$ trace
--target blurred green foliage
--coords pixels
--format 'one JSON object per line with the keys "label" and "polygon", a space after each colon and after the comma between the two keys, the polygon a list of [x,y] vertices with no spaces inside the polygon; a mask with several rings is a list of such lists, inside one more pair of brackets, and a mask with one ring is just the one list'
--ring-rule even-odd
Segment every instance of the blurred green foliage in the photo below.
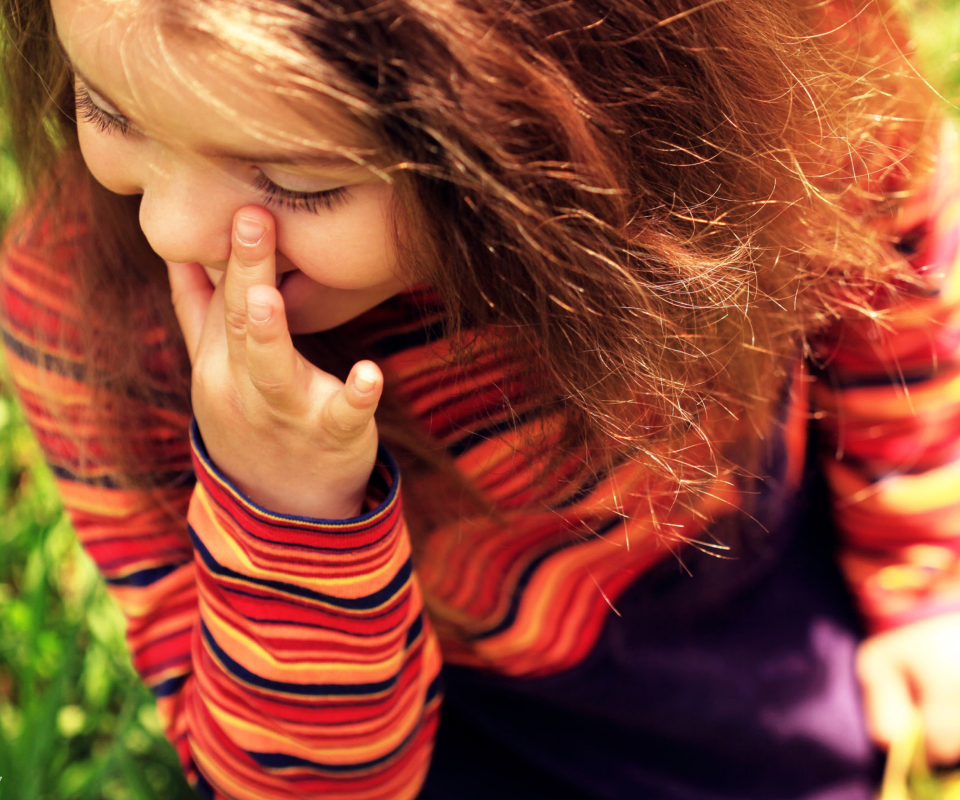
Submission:
{"label": "blurred green foliage", "polygon": [[194,797],[182,777],[175,754],[162,735],[152,698],[133,670],[125,644],[123,616],[109,598],[94,565],[79,546],[59,504],[51,473],[46,468],[5,382],[0,379],[0,777],[0,797],[4,800],[165,800]]}
{"label": "blurred green foliage", "polygon": [[[0,361],[0,800],[174,800],[194,797],[183,780],[174,752],[162,735],[151,696],[135,676],[125,644],[123,617],[111,602],[92,562],[78,545],[60,507],[51,474],[42,461],[13,398]],[[909,11],[926,73],[948,101],[955,104],[960,96],[960,0],[901,0]],[[914,755],[914,740],[906,738],[882,792],[883,800],[960,800],[960,776],[932,775]],[[20,193],[14,165],[5,134],[5,121],[0,118],[0,227],[16,204]]]}
{"label": "blurred green foliage", "polygon": [[960,100],[960,0],[901,0],[901,4],[908,10],[914,40],[918,45],[923,73],[950,104],[956,108]]}

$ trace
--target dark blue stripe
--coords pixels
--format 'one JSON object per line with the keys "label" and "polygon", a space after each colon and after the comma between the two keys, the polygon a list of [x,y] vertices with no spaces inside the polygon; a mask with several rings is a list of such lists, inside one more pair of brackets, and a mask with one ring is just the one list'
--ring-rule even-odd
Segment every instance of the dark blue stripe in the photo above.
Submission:
{"label": "dark blue stripe", "polygon": [[569,508],[579,503],[588,497],[594,490],[602,479],[606,477],[606,472],[599,475],[593,475],[586,479],[572,495],[562,502],[555,505],[554,508],[558,510]]}
{"label": "dark blue stripe", "polygon": [[[4,346],[22,360],[34,365],[40,369],[69,377],[80,382],[85,382],[86,368],[82,362],[63,359],[38,350],[15,337],[8,329],[4,327],[2,334]],[[175,392],[151,392],[151,400],[159,407],[173,409],[183,408],[183,399]],[[38,304],[32,298],[27,298],[11,289],[12,292],[22,298],[24,302],[36,308]],[[78,360],[83,355],[77,354]],[[49,312],[55,314],[60,312]]]}
{"label": "dark blue stripe", "polygon": [[[305,544],[282,541],[284,547],[317,553],[340,554],[344,552],[344,547],[323,547]],[[388,526],[380,536],[366,540],[362,549],[368,550],[376,547],[393,534],[393,526]],[[382,494],[386,494],[389,489],[389,485],[379,471],[375,471],[371,477],[371,486],[375,488],[382,488]],[[284,524],[275,520],[271,520],[271,527],[283,530],[294,530],[302,533],[304,529],[301,525],[291,524]],[[256,535],[250,531],[246,531],[247,536],[255,540],[271,544],[277,544],[279,539]],[[374,524],[352,530],[349,535],[367,532],[379,522]],[[231,514],[216,498],[210,497],[225,513]],[[351,550],[358,550],[362,548],[351,548]]]}
{"label": "dark blue stripe", "polygon": [[[388,631],[401,626],[402,622],[387,629],[379,629],[376,633],[365,634],[330,626],[325,626],[302,622],[294,622],[287,619],[275,619],[256,617],[248,614],[246,618],[258,623],[285,625],[294,625],[317,630],[324,630],[347,634],[360,637],[378,637]],[[232,587],[226,586],[220,588],[229,594],[242,596],[262,601],[263,595],[241,590]],[[354,614],[329,609],[325,609],[323,614],[348,620],[355,620],[356,618]],[[365,621],[376,620],[393,613],[393,609],[389,608],[379,613],[363,615]],[[277,601],[292,602],[287,598],[277,598]]]}
{"label": "dark blue stripe", "polygon": [[170,564],[146,569],[131,574],[123,578],[110,578],[106,579],[106,583],[115,586],[124,586],[145,587],[150,585],[164,577],[179,568],[182,564]]}
{"label": "dark blue stripe", "polygon": [[[210,458],[207,452],[195,418],[191,420],[190,435],[195,452],[208,471],[214,475],[254,509],[269,518],[273,527],[284,527],[284,521],[290,522],[286,527],[303,530],[302,526],[295,523],[307,523],[313,526],[326,525],[334,529],[331,533],[336,533],[338,529],[348,526],[354,529],[348,533],[355,533],[369,529],[355,527],[363,522],[376,520],[372,525],[379,524],[377,518],[393,503],[399,490],[400,475],[398,466],[392,456],[383,445],[379,445],[376,457],[377,464],[386,467],[390,476],[390,485],[383,501],[375,508],[370,511],[347,520],[331,520],[276,513],[259,505],[248,498],[230,481],[220,471]],[[382,477],[375,471],[371,476],[372,481],[381,481],[380,488],[387,488],[382,482]]]}
{"label": "dark blue stripe", "polygon": [[[875,374],[859,376],[853,375],[841,375],[828,368],[818,368],[814,367],[811,371],[819,380],[835,390],[841,390],[890,386],[908,386],[920,384],[933,380],[944,370],[929,367],[921,371],[908,372],[891,374]],[[953,364],[945,364],[949,369]]]}
{"label": "dark blue stripe", "polygon": [[412,574],[412,563],[410,557],[406,560],[398,572],[386,586],[369,595],[356,598],[344,598],[332,596],[280,581],[256,579],[224,567],[218,563],[197,535],[192,526],[188,525],[188,529],[195,548],[210,571],[218,576],[235,579],[245,583],[260,586],[299,597],[332,605],[339,608],[357,611],[375,610],[397,595],[409,581]]}
{"label": "dark blue stripe", "polygon": [[416,329],[388,336],[371,343],[370,348],[381,356],[388,356],[417,347],[421,347],[443,338],[443,325],[441,321],[427,324]]}
{"label": "dark blue stripe", "polygon": [[[268,753],[245,751],[262,766],[274,769],[280,769],[294,767],[302,768],[306,767],[333,773],[342,773],[369,769],[391,760],[404,750],[418,733],[416,728],[399,746],[389,753],[374,760],[347,765],[322,763],[280,753]],[[424,706],[428,704],[440,693],[441,679],[438,675],[428,687],[424,699]]]}
{"label": "dark blue stripe", "polygon": [[188,676],[187,674],[171,678],[161,683],[151,687],[151,691],[154,696],[158,698],[169,696],[179,691]]}
{"label": "dark blue stripe", "polygon": [[[14,337],[5,327],[3,333],[4,346],[22,360],[39,367],[44,370],[67,376],[82,382],[87,371],[81,362],[69,361],[53,356],[48,353],[43,353]],[[14,292],[32,306],[36,307],[36,302]]]}
{"label": "dark blue stripe", "polygon": [[252,672],[228,656],[216,642],[202,619],[200,623],[204,639],[215,655],[233,676],[251,685],[264,689],[303,696],[337,696],[341,697],[352,696],[361,697],[367,695],[384,693],[393,688],[397,683],[399,675],[395,675],[385,681],[356,684],[311,684],[289,683],[267,679]]}
{"label": "dark blue stripe", "polygon": [[199,797],[203,800],[214,800],[214,792],[212,787],[206,779],[198,772],[196,774],[196,780],[192,788]]}
{"label": "dark blue stripe", "polygon": [[424,701],[425,705],[431,702],[436,697],[442,694],[443,690],[443,671],[441,670],[428,687],[426,692]]}
{"label": "dark blue stripe", "polygon": [[[75,483],[111,489],[123,489],[128,487],[119,483],[111,476],[90,477],[77,474],[62,466],[51,465],[51,469],[57,478]],[[154,485],[160,488],[170,489],[193,485],[196,481],[195,475],[192,470],[173,470],[163,473],[151,473],[151,481],[157,481]]]}
{"label": "dark blue stripe", "polygon": [[281,753],[266,753],[250,751],[245,751],[263,767],[271,769],[298,768],[308,768],[331,773],[345,773],[366,770],[376,767],[393,759],[407,748],[418,732],[415,728],[395,749],[380,757],[373,760],[351,764],[331,764],[308,760]]}
{"label": "dark blue stripe", "polygon": [[421,634],[423,630],[423,615],[422,612],[410,626],[408,630],[404,646],[407,651]]}
{"label": "dark blue stripe", "polygon": [[[185,546],[174,546],[152,551],[151,555],[155,558],[163,558],[165,563],[179,566],[191,562],[193,558],[192,548],[189,552]],[[129,563],[129,555],[118,553],[116,558],[98,562],[100,571],[106,573],[121,569]],[[98,547],[104,546],[105,542],[126,544],[131,541],[131,535],[123,537],[115,537],[105,540],[97,540]],[[170,532],[166,531],[158,534],[144,534],[143,539],[147,540],[160,537],[170,537]],[[134,538],[140,541],[140,537],[135,534]]]}
{"label": "dark blue stripe", "polygon": [[619,517],[615,517],[590,534],[590,536],[573,540],[557,546],[544,553],[529,563],[520,576],[512,592],[509,607],[501,622],[492,628],[468,638],[468,641],[480,641],[496,635],[510,628],[515,621],[522,596],[529,582],[536,571],[546,559],[557,553],[572,547],[578,546],[589,540],[601,537],[618,524],[622,524],[623,520]]}
{"label": "dark blue stripe", "polygon": [[537,409],[510,415],[512,416],[498,423],[471,431],[447,447],[447,452],[454,457],[458,457],[476,445],[497,437],[506,432],[514,430],[531,420],[541,419],[543,415],[542,410]]}

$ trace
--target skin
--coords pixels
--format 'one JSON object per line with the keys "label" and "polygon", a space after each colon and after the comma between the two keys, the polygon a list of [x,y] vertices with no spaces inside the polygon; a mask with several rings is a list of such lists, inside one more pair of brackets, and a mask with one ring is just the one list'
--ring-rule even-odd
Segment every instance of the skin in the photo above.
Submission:
{"label": "skin", "polygon": [[[193,410],[208,453],[220,470],[249,498],[274,512],[327,519],[347,519],[359,513],[378,448],[374,414],[382,389],[382,375],[373,361],[358,362],[344,383],[310,364],[294,349],[290,334],[323,330],[345,322],[400,291],[390,213],[393,188],[367,170],[351,165],[321,166],[303,160],[290,164],[229,156],[264,151],[262,138],[178,83],[168,60],[187,61],[196,49],[178,51],[176,41],[164,57],[106,0],[53,0],[58,37],[98,113],[122,114],[134,127],[125,135],[77,115],[81,151],[92,173],[109,190],[142,196],[139,221],[152,247],[168,264],[173,301],[191,359]],[[213,70],[193,78],[216,97],[238,98],[279,131],[314,142],[327,153],[364,142],[348,140],[350,126],[330,110],[328,125],[317,131],[265,89],[243,85]],[[290,191],[313,192],[348,187],[342,203],[316,211],[281,207],[269,211],[255,182],[261,174]],[[245,242],[239,236],[243,224],[254,229]],[[278,291],[277,274],[289,273]]]}
{"label": "skin", "polygon": [[960,612],[934,616],[869,638],[862,643],[857,654],[857,673],[863,689],[868,728],[874,740],[885,748],[904,736],[918,718],[923,731],[928,761],[933,764],[954,765],[960,760]]}
{"label": "skin", "polygon": [[[349,518],[359,511],[378,445],[374,413],[383,385],[378,366],[366,360],[355,365],[345,384],[307,363],[293,348],[289,332],[319,331],[341,324],[401,290],[391,232],[391,187],[364,169],[272,164],[258,160],[209,156],[211,145],[243,152],[262,147],[263,141],[183,88],[147,42],[130,40],[135,29],[110,0],[52,0],[58,33],[72,62],[101,93],[90,93],[95,103],[136,121],[137,134],[129,137],[97,130],[91,122],[78,122],[82,152],[94,176],[112,191],[141,194],[141,225],[152,246],[168,263],[173,301],[192,360],[194,411],[211,459],[250,498],[276,512],[331,519]],[[876,742],[887,747],[919,715],[925,727],[928,756],[936,763],[960,760],[960,614],[945,614],[867,639],[859,649],[858,666],[869,729]],[[328,126],[312,127],[263,88],[237,85],[237,79],[196,67],[194,76],[214,97],[243,98],[236,111],[253,119],[269,119],[276,130],[314,141],[330,150],[349,145],[349,125],[330,109]],[[346,203],[315,213],[285,209],[268,211],[252,182],[258,170],[290,190],[313,191],[349,186]],[[249,245],[240,236],[241,220],[256,228]],[[276,290],[276,273],[299,271]]]}

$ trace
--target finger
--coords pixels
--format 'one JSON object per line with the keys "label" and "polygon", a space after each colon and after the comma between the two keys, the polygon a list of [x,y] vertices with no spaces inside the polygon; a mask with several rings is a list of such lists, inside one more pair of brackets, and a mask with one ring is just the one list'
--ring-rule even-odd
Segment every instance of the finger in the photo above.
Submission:
{"label": "finger", "polygon": [[307,393],[301,388],[299,378],[302,365],[292,342],[286,321],[282,296],[274,287],[258,285],[250,288],[247,295],[247,327],[246,360],[249,379],[268,403],[276,408],[293,413],[300,411],[307,398]]}
{"label": "finger", "polygon": [[202,266],[197,262],[184,264],[167,261],[167,266],[173,304],[176,316],[181,329],[191,362],[193,364],[199,344],[201,335],[214,289]]}
{"label": "finger", "polygon": [[928,759],[931,764],[949,765],[960,761],[960,686],[951,681],[948,683],[936,682],[921,687],[920,710]]}
{"label": "finger", "polygon": [[372,420],[382,392],[383,380],[379,367],[371,361],[362,361],[355,364],[342,388],[331,397],[324,408],[323,423],[328,431],[341,440],[347,440],[361,435]]}
{"label": "finger", "polygon": [[884,748],[889,748],[891,744],[910,733],[916,712],[916,705],[910,685],[904,672],[887,658],[874,657],[866,648],[862,648],[858,661],[858,672],[863,690],[865,711],[868,730],[875,743]]}
{"label": "finger", "polygon": [[234,215],[231,252],[223,284],[225,308],[224,315],[228,352],[232,363],[238,366],[246,364],[247,318],[246,298],[249,288],[258,285],[275,286],[275,229],[273,217],[264,209],[254,206],[246,206]]}

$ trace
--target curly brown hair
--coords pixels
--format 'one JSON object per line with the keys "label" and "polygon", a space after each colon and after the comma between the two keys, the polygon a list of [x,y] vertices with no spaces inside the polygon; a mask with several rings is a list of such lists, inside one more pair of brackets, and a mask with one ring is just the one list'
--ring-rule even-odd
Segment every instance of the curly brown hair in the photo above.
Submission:
{"label": "curly brown hair", "polygon": [[[752,470],[750,447],[730,448],[749,419],[751,442],[765,434],[789,365],[811,336],[839,317],[875,309],[874,295],[906,275],[890,243],[896,204],[921,184],[930,167],[934,105],[912,66],[904,26],[887,0],[343,0],[146,0],[137,4],[137,24],[153,24],[156,37],[196,37],[225,69],[269,83],[300,109],[332,100],[378,144],[361,158],[393,181],[406,225],[399,243],[405,270],[430,277],[447,311],[448,335],[463,359],[471,358],[471,329],[496,325],[515,364],[537,359],[536,377],[523,375],[541,406],[558,411],[565,423],[558,452],[591,452],[586,469],[628,454],[693,488],[732,461]],[[144,378],[138,337],[129,335],[130,309],[164,325],[178,338],[163,271],[137,229],[136,198],[116,198],[92,183],[79,156],[72,116],[72,87],[45,2],[3,0],[6,90],[20,164],[35,198],[43,194],[58,209],[54,184],[84,192],[91,234],[76,266],[99,387],[111,393],[153,402],[160,389]],[[437,467],[443,457],[408,433],[388,393],[378,416],[383,439]],[[317,350],[347,366],[358,354],[334,331],[312,337]],[[710,444],[712,463],[687,464],[680,451],[692,434]],[[185,359],[176,394],[188,403],[189,378]],[[135,415],[135,409],[113,405],[110,413]]]}

